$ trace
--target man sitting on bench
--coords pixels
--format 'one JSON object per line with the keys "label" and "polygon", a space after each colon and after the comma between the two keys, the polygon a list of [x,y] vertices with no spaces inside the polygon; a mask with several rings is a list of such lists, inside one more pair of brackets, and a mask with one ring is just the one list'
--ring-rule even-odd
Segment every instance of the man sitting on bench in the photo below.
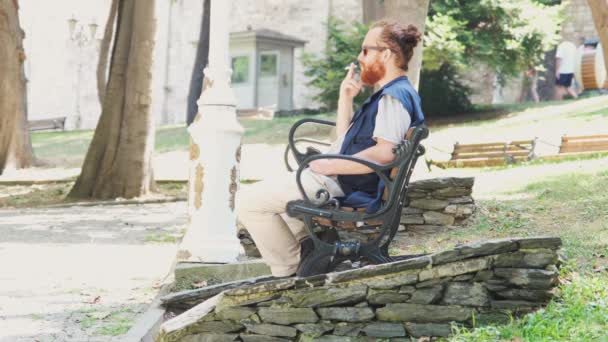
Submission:
{"label": "man sitting on bench", "polygon": [[[419,42],[421,35],[414,25],[405,26],[392,21],[381,21],[373,26],[366,35],[357,59],[361,67],[361,81],[355,77],[355,65],[351,64],[340,88],[336,126],[338,138],[328,152],[354,156],[383,165],[394,160],[393,148],[403,140],[409,128],[424,123],[424,117],[421,109],[419,96],[408,80],[406,72],[415,47]],[[300,261],[313,247],[302,221],[285,215],[286,202],[301,197],[294,174],[287,174],[281,179],[270,179],[250,185],[237,194],[239,218],[251,235],[265,261],[269,265],[274,276],[281,277],[295,275]],[[314,199],[318,189],[325,189],[343,205],[348,207],[365,208],[370,213],[379,209],[383,196],[379,188],[379,177],[368,167],[351,161],[332,159],[314,160],[302,175],[302,184],[309,198]],[[362,86],[374,87],[378,90],[366,100],[358,111],[353,114],[353,99],[359,92]]]}

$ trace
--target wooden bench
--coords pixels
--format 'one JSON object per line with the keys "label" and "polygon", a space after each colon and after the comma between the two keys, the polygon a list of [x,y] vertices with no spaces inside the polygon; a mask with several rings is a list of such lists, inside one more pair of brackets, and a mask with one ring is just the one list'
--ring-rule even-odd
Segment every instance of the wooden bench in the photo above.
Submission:
{"label": "wooden bench", "polygon": [[428,164],[437,166],[442,168],[455,167],[472,167],[499,166],[534,159],[534,151],[536,144],[536,139],[532,140],[522,140],[506,142],[496,142],[477,144],[463,144],[455,143],[451,157],[449,161],[429,161]]}
{"label": "wooden bench", "polygon": [[602,152],[608,152],[608,135],[591,135],[589,136],[562,136],[559,151],[559,155],[563,155],[566,156],[571,155],[586,154]]}
{"label": "wooden bench", "polygon": [[56,117],[58,118],[53,118],[37,120],[29,120],[28,125],[29,131],[55,130],[59,129],[64,131],[65,125],[66,117]]}
{"label": "wooden bench", "polygon": [[[381,165],[352,156],[336,154],[311,154],[309,150],[303,153],[296,148],[294,141],[294,132],[302,123],[312,123],[324,125],[335,126],[333,122],[314,119],[303,119],[294,124],[289,135],[289,146],[298,165],[296,180],[303,199],[287,202],[287,215],[303,220],[314,245],[314,250],[301,261],[297,271],[297,276],[309,276],[331,271],[342,262],[348,260],[352,262],[363,260],[370,263],[378,264],[394,261],[388,252],[388,247],[398,229],[403,207],[408,205],[407,196],[411,174],[418,158],[424,154],[425,148],[419,143],[428,136],[428,129],[423,126],[414,128],[409,136],[394,148],[395,158],[391,164]],[[319,159],[339,159],[353,161],[367,166],[383,180],[385,188],[382,205],[377,212],[368,213],[364,210],[342,207],[336,199],[332,199],[327,191],[321,190],[319,194],[325,201],[320,204],[315,204],[307,197],[300,180],[301,174],[311,161]]]}

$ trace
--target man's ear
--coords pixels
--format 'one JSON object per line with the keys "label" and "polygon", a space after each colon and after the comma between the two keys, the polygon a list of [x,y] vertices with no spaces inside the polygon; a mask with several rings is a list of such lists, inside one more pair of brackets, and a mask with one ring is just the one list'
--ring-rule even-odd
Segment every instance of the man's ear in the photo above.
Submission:
{"label": "man's ear", "polygon": [[381,52],[384,54],[382,58],[384,63],[388,63],[391,57],[393,52],[391,50],[387,49]]}

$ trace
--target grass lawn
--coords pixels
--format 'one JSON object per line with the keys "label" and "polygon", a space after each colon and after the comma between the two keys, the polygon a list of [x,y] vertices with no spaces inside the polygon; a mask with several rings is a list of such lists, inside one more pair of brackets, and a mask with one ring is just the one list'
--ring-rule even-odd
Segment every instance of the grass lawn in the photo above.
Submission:
{"label": "grass lawn", "polygon": [[[32,132],[32,143],[36,157],[56,165],[79,167],[82,163],[93,135],[93,130],[83,130],[79,131],[57,132]],[[292,116],[294,117],[277,118],[270,120],[242,120],[241,124],[245,130],[243,143],[248,144],[256,143],[279,144],[286,144],[289,128],[296,122],[305,116]],[[155,152],[161,153],[179,150],[187,150],[189,142],[189,135],[185,126],[166,126],[156,129]],[[333,120],[336,114],[323,114],[312,116],[315,118]],[[329,129],[318,130],[318,134],[327,134]],[[315,131],[305,128],[306,133],[311,133],[315,136]]]}

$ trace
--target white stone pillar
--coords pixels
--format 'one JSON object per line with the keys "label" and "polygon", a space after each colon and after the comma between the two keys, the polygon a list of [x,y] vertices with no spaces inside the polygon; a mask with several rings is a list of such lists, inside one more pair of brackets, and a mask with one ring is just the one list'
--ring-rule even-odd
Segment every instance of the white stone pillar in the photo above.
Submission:
{"label": "white stone pillar", "polygon": [[229,65],[229,11],[231,7],[231,0],[211,0],[209,65],[205,70],[205,79],[202,93],[198,103],[198,115],[188,129],[191,136],[189,191],[189,226],[178,251],[178,261],[191,261],[211,263],[223,263],[236,261],[238,256],[244,253],[237,238],[235,197],[239,181],[238,166],[240,159],[240,147],[243,130],[236,118],[236,101],[234,93],[230,86],[231,71]]}

